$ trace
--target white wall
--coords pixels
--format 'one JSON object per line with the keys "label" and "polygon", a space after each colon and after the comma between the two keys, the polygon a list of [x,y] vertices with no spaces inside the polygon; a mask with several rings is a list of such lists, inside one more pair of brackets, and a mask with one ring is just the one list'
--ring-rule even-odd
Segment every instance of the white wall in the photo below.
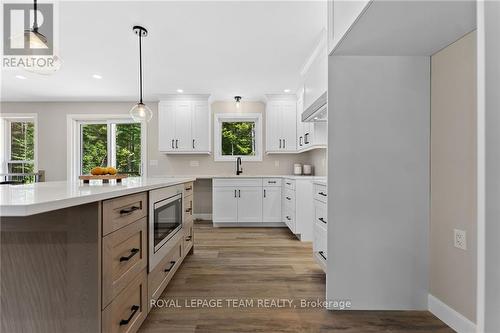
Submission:
{"label": "white wall", "polygon": [[[39,158],[38,163],[39,169],[46,170],[46,181],[66,180],[66,114],[128,114],[133,102],[41,102],[19,103],[1,102],[1,113],[37,113],[39,130]],[[148,160],[158,160],[158,166],[147,166],[149,176],[175,175],[228,174],[234,173],[234,162],[214,162],[212,155],[190,155],[186,156],[168,155],[158,152],[157,103],[149,102],[148,104],[153,112],[153,118],[148,125]],[[262,162],[243,162],[244,174],[291,174],[293,170],[293,163],[310,163],[314,161],[320,162],[324,160],[325,150],[320,151],[322,152],[297,154],[264,155]],[[234,102],[213,102],[212,107],[212,112],[234,112]],[[265,106],[262,102],[247,102],[242,104],[244,112],[265,112]],[[199,167],[190,166],[190,161],[199,161]],[[325,168],[319,165],[318,173],[326,172]]]}
{"label": "white wall", "polygon": [[485,84],[486,114],[486,227],[485,231],[486,241],[486,260],[485,264],[486,270],[485,299],[485,332],[498,332],[500,328],[500,223],[500,93],[500,38],[500,2],[485,1],[485,41],[486,51],[485,68],[486,80]]}
{"label": "white wall", "polygon": [[329,189],[328,212],[329,217],[327,295],[328,300],[352,300],[353,309],[427,309],[428,275],[429,174],[430,95],[430,69],[428,57],[329,57],[329,116],[328,181]]}

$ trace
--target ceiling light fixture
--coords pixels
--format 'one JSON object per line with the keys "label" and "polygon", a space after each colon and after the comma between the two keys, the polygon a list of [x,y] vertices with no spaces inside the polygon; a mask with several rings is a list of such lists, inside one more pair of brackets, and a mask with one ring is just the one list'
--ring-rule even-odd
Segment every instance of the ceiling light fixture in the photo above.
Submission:
{"label": "ceiling light fixture", "polygon": [[240,108],[240,102],[242,97],[240,96],[235,96],[234,98],[236,102],[236,108]]}
{"label": "ceiling light fixture", "polygon": [[286,93],[290,93],[292,91],[289,89],[284,89],[285,94]]}
{"label": "ceiling light fixture", "polygon": [[101,75],[97,74],[93,74],[92,77],[95,79],[99,79],[99,80],[103,78]]}
{"label": "ceiling light fixture", "polygon": [[140,98],[139,102],[130,110],[130,114],[132,118],[136,121],[150,121],[152,117],[152,112],[148,106],[143,103],[143,84],[142,61],[142,38],[147,36],[148,32],[144,27],[140,26],[134,26],[133,29],[134,33],[139,36],[139,78]]}
{"label": "ceiling light fixture", "polygon": [[176,91],[179,93],[183,93],[185,91],[182,89],[177,89]]}
{"label": "ceiling light fixture", "polygon": [[27,79],[25,76],[19,75],[14,76],[18,79],[23,80]]}
{"label": "ceiling light fixture", "polygon": [[38,13],[37,4],[37,0],[34,0],[33,6],[34,14],[34,18],[33,25],[31,29],[26,29],[22,35],[20,34],[12,37],[13,42],[20,45],[20,43],[24,49],[28,44],[30,49],[48,49],[48,41],[45,35],[39,32],[38,19],[37,21]]}

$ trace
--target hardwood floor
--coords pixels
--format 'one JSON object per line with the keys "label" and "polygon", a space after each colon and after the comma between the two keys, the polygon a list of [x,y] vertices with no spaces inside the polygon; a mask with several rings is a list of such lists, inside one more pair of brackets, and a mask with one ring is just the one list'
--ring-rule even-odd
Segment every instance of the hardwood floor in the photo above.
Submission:
{"label": "hardwood floor", "polygon": [[[177,333],[188,332],[350,332],[454,332],[450,328],[427,311],[329,311],[322,308],[301,307],[301,299],[312,300],[325,299],[325,276],[312,257],[311,244],[299,242],[286,228],[213,228],[210,222],[196,222],[195,227],[195,237],[194,254],[188,256],[160,298],[158,306],[153,308],[140,329],[140,333],[173,332]],[[294,302],[289,307],[287,301],[267,307],[262,299],[285,299]],[[247,306],[233,307],[226,302],[235,298],[237,303],[247,301]],[[209,300],[220,303],[221,307],[207,308]]]}

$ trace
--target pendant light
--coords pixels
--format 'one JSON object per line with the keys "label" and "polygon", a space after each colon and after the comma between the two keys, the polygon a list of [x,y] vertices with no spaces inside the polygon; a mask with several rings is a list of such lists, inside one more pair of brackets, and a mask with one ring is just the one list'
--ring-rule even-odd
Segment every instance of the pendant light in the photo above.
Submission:
{"label": "pendant light", "polygon": [[139,77],[140,95],[140,99],[138,103],[130,110],[130,114],[132,118],[136,121],[140,122],[145,121],[150,121],[152,117],[152,112],[148,106],[143,103],[143,85],[142,62],[142,38],[147,36],[148,32],[144,27],[140,26],[134,26],[133,29],[134,33],[139,36]]}
{"label": "pendant light", "polygon": [[236,102],[236,108],[239,109],[240,107],[240,101],[242,97],[240,96],[235,96],[234,98]]}

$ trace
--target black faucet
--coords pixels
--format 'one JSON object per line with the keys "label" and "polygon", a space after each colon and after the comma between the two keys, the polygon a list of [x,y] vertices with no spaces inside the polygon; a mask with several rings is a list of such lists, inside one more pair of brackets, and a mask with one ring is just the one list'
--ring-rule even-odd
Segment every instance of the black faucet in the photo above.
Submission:
{"label": "black faucet", "polygon": [[244,172],[243,171],[241,167],[241,163],[242,163],[241,157],[237,157],[236,162],[236,175],[239,175]]}

